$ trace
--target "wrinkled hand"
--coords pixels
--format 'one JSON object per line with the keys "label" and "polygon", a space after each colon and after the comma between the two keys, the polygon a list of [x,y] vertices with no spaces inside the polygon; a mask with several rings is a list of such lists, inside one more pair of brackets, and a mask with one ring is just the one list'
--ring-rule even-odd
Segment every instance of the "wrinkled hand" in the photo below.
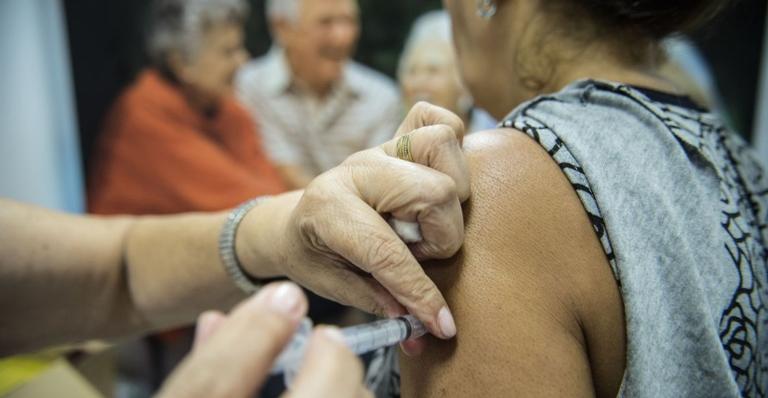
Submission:
{"label": "wrinkled hand", "polygon": [[[159,396],[168,398],[181,397],[252,397],[265,380],[276,358],[289,341],[307,310],[307,301],[300,289],[292,283],[277,283],[265,287],[256,295],[236,307],[229,316],[216,312],[205,312],[199,319],[193,351],[182,363],[163,387]],[[299,373],[290,390],[290,397],[372,397],[362,384],[363,370],[361,362],[344,344],[339,330],[331,327],[318,327],[313,333],[307,353]]]}
{"label": "wrinkled hand", "polygon": [[[458,251],[464,240],[464,226],[460,203],[469,197],[469,173],[459,144],[463,134],[463,124],[459,118],[446,110],[421,102],[411,111],[398,131],[398,135],[411,134],[414,163],[396,158],[396,139],[375,148],[352,155],[343,164],[316,178],[307,188],[290,215],[284,241],[284,274],[317,293],[333,300],[384,316],[396,316],[408,312],[418,317],[435,336],[451,339],[456,333],[453,318],[444,298],[435,285],[426,275],[416,259],[446,259]],[[423,241],[406,245],[384,220],[390,215],[401,221],[418,222]]]}

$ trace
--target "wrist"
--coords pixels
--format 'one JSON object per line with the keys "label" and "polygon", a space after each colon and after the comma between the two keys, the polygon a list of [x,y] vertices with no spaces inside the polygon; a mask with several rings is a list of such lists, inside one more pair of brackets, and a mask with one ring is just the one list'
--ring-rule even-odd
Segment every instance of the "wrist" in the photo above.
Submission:
{"label": "wrist", "polygon": [[271,197],[252,209],[243,219],[237,233],[235,245],[237,256],[244,270],[248,276],[257,279],[265,279],[284,276],[284,266],[290,253],[285,249],[288,223],[293,209],[301,196],[301,191]]}

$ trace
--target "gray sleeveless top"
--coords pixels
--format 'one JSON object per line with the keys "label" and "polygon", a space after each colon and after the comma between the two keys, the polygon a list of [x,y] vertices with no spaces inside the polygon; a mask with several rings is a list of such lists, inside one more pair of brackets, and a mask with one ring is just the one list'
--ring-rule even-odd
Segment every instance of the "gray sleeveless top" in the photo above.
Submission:
{"label": "gray sleeveless top", "polygon": [[[768,291],[767,268],[768,180],[744,142],[725,128],[718,118],[679,97],[618,84],[582,80],[556,94],[540,97],[515,109],[501,124],[522,131],[540,144],[559,165],[583,203],[612,268],[624,301],[627,337],[626,371],[619,396],[636,397],[765,397],[768,393]],[[394,380],[400,380],[395,369]]]}

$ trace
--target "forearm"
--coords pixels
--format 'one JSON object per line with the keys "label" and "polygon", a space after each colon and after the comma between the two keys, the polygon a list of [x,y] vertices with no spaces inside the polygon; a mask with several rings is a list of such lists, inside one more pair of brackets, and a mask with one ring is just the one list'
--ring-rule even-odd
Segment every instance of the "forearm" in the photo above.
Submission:
{"label": "forearm", "polygon": [[[243,298],[243,294],[234,284],[224,269],[219,256],[218,239],[228,212],[217,214],[192,214],[169,217],[144,218],[136,221],[127,234],[126,246],[126,273],[127,285],[139,313],[154,326],[183,323],[193,319],[202,311],[210,309],[225,309]],[[237,230],[235,246],[237,256],[246,273],[257,279],[277,277],[284,275],[282,265],[287,262],[286,256],[287,250],[282,250],[285,226],[292,210],[302,193],[298,191],[269,198],[248,212]]]}
{"label": "forearm", "polygon": [[[126,291],[130,301],[129,313],[135,313],[148,327],[163,328],[190,322],[202,311],[209,309],[226,309],[244,297],[226,273],[219,258],[218,237],[226,218],[226,213],[210,214],[181,214],[170,217],[149,217],[137,219],[125,235],[124,256],[118,288]],[[123,311],[107,314],[120,327],[116,332],[126,329],[118,319]]]}
{"label": "forearm", "polygon": [[108,220],[71,216],[7,201],[0,200],[0,330],[0,354],[24,351],[46,345],[67,342],[95,336],[99,325],[107,325],[106,314],[120,310],[125,315],[121,322],[138,328],[142,323],[135,313],[126,313],[125,309],[131,306],[122,270],[122,247],[125,235],[133,221],[127,218],[115,218]]}
{"label": "forearm", "polygon": [[[205,309],[227,308],[243,297],[224,271],[218,256],[218,235],[226,217],[226,213],[132,218],[103,218],[71,216],[0,200],[0,332],[0,355],[29,350],[44,346],[93,338],[108,338],[134,334],[193,321],[197,314]],[[249,236],[238,246],[238,253],[248,264],[248,271],[258,277],[277,275],[275,264],[265,262],[276,257],[258,251],[275,249],[268,244],[259,244],[257,249],[251,247],[255,240],[280,235],[266,217],[261,217],[249,230]],[[291,201],[274,200],[270,207],[271,212],[290,212]]]}

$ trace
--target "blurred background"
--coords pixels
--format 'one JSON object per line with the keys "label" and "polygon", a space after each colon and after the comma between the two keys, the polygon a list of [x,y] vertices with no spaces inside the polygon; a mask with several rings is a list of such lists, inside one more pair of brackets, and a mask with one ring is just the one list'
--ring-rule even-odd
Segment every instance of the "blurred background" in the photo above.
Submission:
{"label": "blurred background", "polygon": [[[151,0],[0,0],[0,124],[0,195],[74,213],[86,211],[84,173],[92,164],[92,158],[107,112],[119,95],[149,63],[145,50],[145,35]],[[712,91],[718,97],[717,108],[736,131],[758,148],[762,161],[768,160],[768,50],[766,22],[766,0],[740,0],[720,17],[688,38],[703,58],[704,73],[711,75]],[[396,80],[401,53],[413,22],[425,12],[440,8],[440,0],[360,0],[362,32],[353,59]],[[245,26],[246,47],[252,57],[264,56],[272,45],[262,0],[250,0],[250,16]],[[101,390],[91,392],[112,395],[114,387],[105,374],[115,362],[111,359],[89,362],[90,356],[75,354],[68,357]],[[6,363],[0,362],[0,369],[18,369],[20,374],[35,374],[40,361]],[[0,395],[10,387],[0,374]]]}
{"label": "blurred background", "polygon": [[[78,0],[64,2],[72,64],[83,153],[88,154],[106,109],[122,87],[129,82],[146,63],[142,45],[144,25],[149,8],[149,0],[120,1]],[[734,128],[750,140],[754,131],[766,8],[766,2],[761,0],[742,0],[728,10],[718,19],[692,37],[711,67],[718,89],[724,100],[725,111]],[[361,0],[362,32],[355,59],[394,78],[400,52],[413,21],[424,12],[440,7],[440,0]],[[271,41],[265,20],[263,0],[250,0],[253,17],[246,25],[246,46],[253,56],[263,55],[269,49]]]}
{"label": "blurred background", "polygon": [[[2,0],[0,4],[0,49],[5,55],[0,66],[0,78],[4,88],[1,100],[0,117],[5,125],[0,128],[0,156],[4,159],[0,176],[0,194],[25,199],[51,207],[83,210],[81,171],[89,162],[105,113],[122,89],[131,82],[147,63],[144,47],[144,34],[151,0],[120,0],[112,1],[90,0]],[[727,121],[750,142],[757,143],[760,121],[766,112],[759,101],[765,30],[766,0],[740,0],[720,17],[692,37],[711,69]],[[390,76],[395,77],[398,58],[412,22],[423,12],[441,7],[439,0],[361,0],[362,30],[355,59]],[[250,0],[252,16],[246,26],[246,46],[253,56],[263,55],[269,48],[271,41],[265,20],[263,0]],[[54,157],[61,164],[47,166],[63,175],[55,180],[39,176],[31,180],[18,171],[29,157],[24,148],[34,148],[35,152],[45,147],[59,151]],[[20,137],[19,130],[34,130],[57,131],[56,145],[29,145],[30,137]],[[34,105],[34,92],[57,93],[56,110]],[[39,164],[29,164],[27,172],[47,167]],[[31,116],[45,111],[53,113],[46,118]],[[42,81],[36,76],[45,76],[50,81]],[[33,188],[34,181],[38,181],[41,188]],[[72,164],[75,157],[80,164]]]}
{"label": "blurred background", "polygon": [[[83,153],[88,153],[98,131],[100,121],[106,109],[122,87],[129,82],[146,63],[142,45],[144,24],[150,0],[120,1],[78,0],[64,2],[72,64]],[[766,0],[741,0],[725,12],[721,17],[698,32],[692,38],[709,64],[724,102],[724,110],[733,127],[747,138],[752,139],[756,118],[756,110],[766,14]],[[413,21],[423,12],[441,7],[440,0],[361,0],[362,31],[355,59],[394,78],[400,53]],[[250,0],[253,16],[246,26],[246,46],[253,56],[263,55],[269,49],[271,41],[265,20],[263,0]]]}

